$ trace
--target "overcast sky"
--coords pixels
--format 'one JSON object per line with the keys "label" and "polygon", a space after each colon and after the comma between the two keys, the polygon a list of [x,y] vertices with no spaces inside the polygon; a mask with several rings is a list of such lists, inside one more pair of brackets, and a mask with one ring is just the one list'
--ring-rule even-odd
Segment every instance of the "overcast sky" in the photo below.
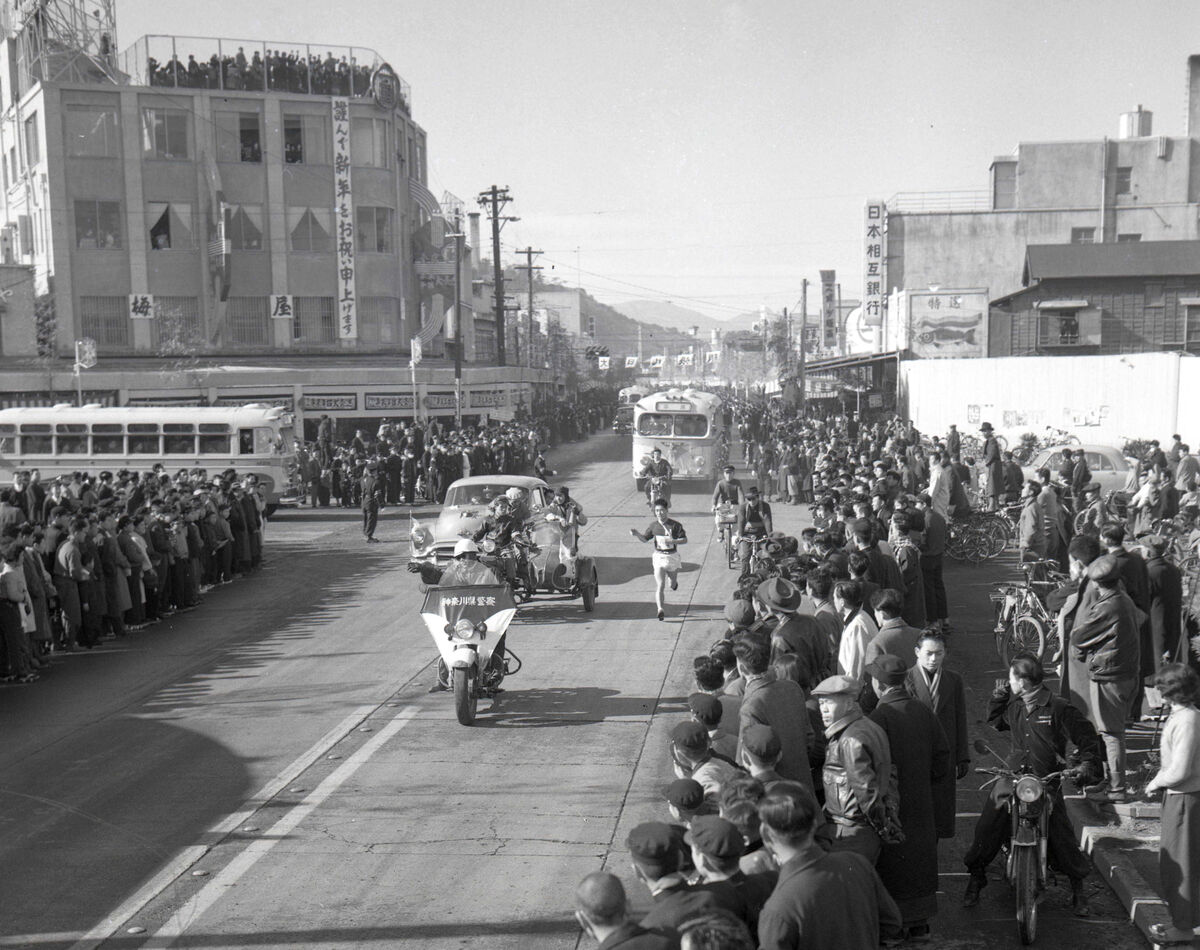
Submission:
{"label": "overcast sky", "polygon": [[343,4],[297,0],[208,0],[193,4],[117,0],[118,36],[122,48],[146,32],[372,46],[413,86],[414,118],[428,131],[430,187],[468,199],[493,183],[510,187],[519,221],[505,228],[505,246],[543,248],[548,274],[583,286],[608,303],[637,298],[667,299],[721,318],[752,309],[795,305],[803,277],[816,281],[819,268],[836,268],[847,298],[861,289],[862,204],[903,191],[985,190],[990,160],[1024,141],[1115,137],[1119,113],[1142,106],[1153,111],[1155,134],[1182,135],[1186,56],[1200,50],[1200,4],[1187,0],[854,2],[797,0],[362,0]]}

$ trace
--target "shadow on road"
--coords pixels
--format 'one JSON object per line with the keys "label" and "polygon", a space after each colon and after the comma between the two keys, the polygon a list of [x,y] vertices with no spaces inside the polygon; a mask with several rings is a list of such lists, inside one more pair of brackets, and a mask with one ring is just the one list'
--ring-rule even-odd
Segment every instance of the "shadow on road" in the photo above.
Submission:
{"label": "shadow on road", "polygon": [[687,708],[686,697],[665,698],[623,695],[617,690],[598,687],[583,686],[576,688],[558,688],[513,690],[499,693],[490,709],[481,709],[475,727],[489,728],[520,727],[559,727],[588,722],[600,722],[615,718],[647,718],[656,712],[681,711]]}

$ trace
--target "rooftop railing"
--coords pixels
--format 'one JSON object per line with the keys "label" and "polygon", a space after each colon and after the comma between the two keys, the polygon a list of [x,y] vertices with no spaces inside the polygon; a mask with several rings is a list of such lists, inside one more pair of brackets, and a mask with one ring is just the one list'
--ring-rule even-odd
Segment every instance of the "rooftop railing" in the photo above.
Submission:
{"label": "rooftop railing", "polygon": [[980,212],[993,210],[991,192],[987,190],[962,191],[902,192],[897,194],[887,201],[888,212],[905,213],[927,213]]}
{"label": "rooftop railing", "polygon": [[[159,87],[211,89],[226,91],[278,91],[310,95],[362,97],[372,94],[372,79],[384,60],[373,49],[224,38],[148,35],[142,37],[120,55],[120,67],[131,83]],[[411,87],[397,76],[399,108],[411,115]]]}

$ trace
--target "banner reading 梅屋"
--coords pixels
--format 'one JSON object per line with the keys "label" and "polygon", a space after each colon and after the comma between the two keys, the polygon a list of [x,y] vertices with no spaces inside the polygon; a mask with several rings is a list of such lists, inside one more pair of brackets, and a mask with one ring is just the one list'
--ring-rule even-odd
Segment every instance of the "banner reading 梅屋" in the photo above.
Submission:
{"label": "banner reading \u6885\u5c4b", "polygon": [[334,199],[338,293],[337,300],[338,339],[346,340],[358,339],[355,272],[355,227],[351,183],[351,159],[349,98],[335,97],[331,101],[333,131]]}

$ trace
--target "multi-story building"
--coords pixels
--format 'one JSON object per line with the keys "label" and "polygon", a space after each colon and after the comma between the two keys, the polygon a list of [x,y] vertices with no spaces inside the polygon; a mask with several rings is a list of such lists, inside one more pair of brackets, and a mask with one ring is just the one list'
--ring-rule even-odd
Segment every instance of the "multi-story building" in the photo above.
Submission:
{"label": "multi-story building", "polygon": [[[41,359],[69,356],[77,339],[94,339],[103,368],[121,360],[126,381],[131,360],[198,358],[269,364],[285,357],[299,386],[305,373],[364,363],[406,371],[411,339],[421,337],[428,375],[444,353],[457,273],[464,303],[459,334],[469,366],[475,339],[469,263],[455,267],[453,228],[467,228],[460,206],[451,215],[427,188],[427,134],[413,119],[411,89],[375,51],[359,47],[146,35],[118,54],[110,1],[52,0],[35,6],[7,2],[3,11],[7,42],[0,46],[0,251],[5,262],[30,267],[42,311]],[[21,349],[4,355],[28,357],[35,334],[24,334]],[[528,384],[533,376],[507,374],[506,385]],[[129,385],[110,387],[129,396]]]}

